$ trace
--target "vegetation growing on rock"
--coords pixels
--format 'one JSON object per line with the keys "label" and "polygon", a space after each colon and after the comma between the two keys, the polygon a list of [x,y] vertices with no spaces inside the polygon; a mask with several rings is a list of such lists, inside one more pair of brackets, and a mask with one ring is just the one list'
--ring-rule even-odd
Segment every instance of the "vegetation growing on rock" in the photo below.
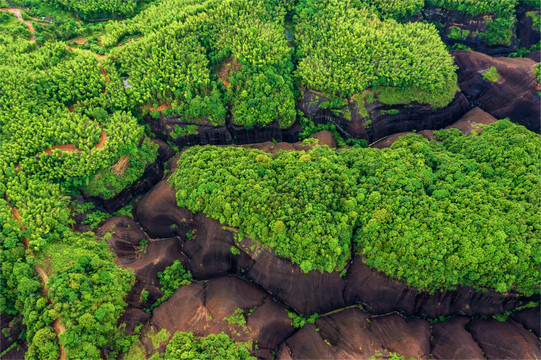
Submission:
{"label": "vegetation growing on rock", "polygon": [[387,150],[355,148],[338,152],[321,146],[309,151],[268,154],[257,150],[241,148],[193,147],[184,152],[170,181],[177,189],[177,203],[194,211],[200,211],[253,237],[273,248],[277,255],[288,257],[306,272],[311,270],[340,271],[349,259],[352,240],[356,251],[362,252],[368,264],[422,289],[452,288],[458,285],[474,285],[494,288],[502,292],[514,289],[530,294],[538,291],[536,287],[541,256],[538,243],[541,234],[539,208],[540,186],[539,179],[541,140],[539,136],[505,119],[486,127],[480,135],[463,136],[458,130],[441,130],[436,136],[443,144],[430,142],[418,135],[403,137]]}
{"label": "vegetation growing on rock", "polygon": [[207,337],[195,337],[193,333],[181,332],[177,332],[170,341],[167,347],[165,354],[157,354],[152,357],[151,360],[174,359],[214,359],[218,358],[232,360],[255,360],[256,358],[250,355],[250,344],[240,343],[236,343],[227,335],[223,333],[217,334],[212,334]]}
{"label": "vegetation growing on rock", "polygon": [[369,88],[378,89],[387,94],[397,94],[386,98],[404,98],[397,101],[387,101],[391,103],[408,103],[414,101],[421,103],[428,103],[437,107],[446,106],[453,98],[457,89],[455,67],[433,25],[418,23],[399,24],[392,20],[382,21],[367,9],[354,7],[351,1],[323,1],[301,0],[296,8],[296,36],[299,42],[297,53],[299,60],[297,74],[307,87],[345,97],[361,92]]}

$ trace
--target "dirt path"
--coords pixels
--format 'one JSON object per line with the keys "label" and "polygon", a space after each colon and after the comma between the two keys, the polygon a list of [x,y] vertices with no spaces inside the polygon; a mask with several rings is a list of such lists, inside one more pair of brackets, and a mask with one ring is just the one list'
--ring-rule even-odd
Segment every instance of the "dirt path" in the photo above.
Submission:
{"label": "dirt path", "polygon": [[107,59],[107,56],[96,54],[88,50],[79,49],[70,47],[69,45],[66,45],[66,49],[69,51],[77,51],[88,52],[93,54],[96,56],[97,56],[100,67],[101,72],[103,75],[107,83],[108,82],[109,82],[106,71],[104,69],[102,64],[102,60]]}
{"label": "dirt path", "polygon": [[[43,284],[43,288],[46,296],[52,305],[53,301],[48,295],[48,290],[46,286],[49,280],[48,276],[44,269],[40,267],[35,267],[36,272],[40,275]],[[17,209],[10,204],[8,200],[7,193],[4,198],[8,203],[13,217],[19,224],[24,231],[24,227],[20,220],[20,215]],[[57,318],[53,325],[58,338],[60,341],[60,335],[66,331],[65,327],[60,323],[60,318]],[[64,350],[64,346],[60,344],[60,360],[66,360],[66,354]],[[29,243],[28,238],[24,237],[25,250],[28,250]],[[29,254],[35,258],[33,251]]]}
{"label": "dirt path", "polygon": [[[76,147],[72,144],[68,144],[66,145],[58,145],[44,150],[43,153],[51,154],[56,149],[68,152],[84,151]],[[52,305],[53,301],[48,294],[48,290],[46,286],[49,280],[48,276],[44,269],[36,266],[34,269],[40,275],[44,288],[45,295],[49,300]],[[8,198],[6,193],[5,200],[7,201],[13,217],[19,224],[24,231],[24,228],[21,223],[19,211],[9,203]],[[91,150],[103,148],[107,140],[107,136],[101,125],[97,124],[101,131],[101,135],[98,144]],[[59,340],[62,333],[66,332],[66,328],[60,323],[60,318],[57,318],[54,323],[53,326]],[[59,344],[60,350],[60,360],[66,360],[66,353],[63,345]],[[24,240],[25,250],[28,250],[29,246],[29,240],[25,236]],[[20,165],[18,164],[14,167],[20,171]],[[29,254],[34,257],[35,256],[33,252]]]}
{"label": "dirt path", "polygon": [[23,19],[21,14],[20,9],[12,8],[1,8],[0,11],[7,11],[14,14],[17,18],[20,21],[24,22],[27,26],[31,33],[31,36],[29,40],[31,42],[35,40],[34,29],[34,28],[30,21],[26,20]]}
{"label": "dirt path", "polygon": [[161,105],[157,108],[154,108],[150,106],[146,105],[145,106],[141,106],[142,109],[148,109],[150,111],[156,111],[160,112],[165,109],[171,109],[171,107],[166,105]]}

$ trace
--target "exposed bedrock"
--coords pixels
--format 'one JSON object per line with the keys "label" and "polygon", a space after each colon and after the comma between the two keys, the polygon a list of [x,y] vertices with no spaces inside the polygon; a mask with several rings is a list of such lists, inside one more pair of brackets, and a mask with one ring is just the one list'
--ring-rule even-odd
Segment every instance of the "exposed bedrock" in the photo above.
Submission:
{"label": "exposed bedrock", "polygon": [[148,191],[158,182],[163,178],[164,170],[163,163],[174,155],[174,151],[164,142],[160,140],[151,140],[155,143],[159,145],[157,159],[152,163],[147,163],[143,174],[139,180],[124,189],[114,197],[107,199],[103,195],[95,196],[91,196],[87,194],[83,194],[86,201],[92,201],[98,208],[102,208],[108,212],[112,213],[117,211],[131,202],[132,200]]}
{"label": "exposed bedrock", "polygon": [[[210,123],[196,124],[183,123],[178,116],[162,116],[157,119],[147,116],[144,120],[149,123],[151,130],[161,139],[165,141],[170,141],[180,148],[187,146],[212,144],[210,145],[220,145],[241,144],[256,143],[275,140],[277,141],[294,142],[298,140],[298,135],[302,130],[301,125],[297,122],[288,128],[282,129],[277,121],[265,126],[256,125],[251,128],[235,124],[234,120],[230,120],[224,125],[214,126]],[[185,132],[186,134],[179,136],[175,135],[175,128],[181,129],[180,133]],[[188,129],[192,130],[188,134]]]}
{"label": "exposed bedrock", "polygon": [[529,12],[535,12],[539,13],[541,11],[535,7],[531,6],[526,7],[522,8],[517,12],[517,33],[521,43],[521,46],[525,48],[529,48],[534,45],[541,41],[541,34],[538,29],[534,27],[532,18],[526,14]]}
{"label": "exposed bedrock", "polygon": [[[494,58],[478,52],[461,50],[451,51],[459,68],[457,71],[459,87],[472,104],[479,107],[498,119],[509,117],[512,121],[523,125],[530,130],[536,132],[540,132],[541,104],[539,93],[541,86],[537,80],[533,71],[536,64],[534,60],[527,58]],[[493,66],[497,69],[499,77],[497,83],[483,79],[483,73]]]}
{"label": "exposed bedrock", "polygon": [[420,319],[407,319],[398,314],[391,314],[380,316],[371,315],[354,308],[335,313],[316,320],[314,325],[308,324],[288,339],[280,347],[277,354],[277,358],[308,359],[367,359],[379,353],[382,357],[386,357],[393,353],[397,353],[408,358],[428,358],[430,353],[430,326],[428,321]]}
{"label": "exposed bedrock", "polygon": [[[474,130],[478,133],[482,133],[482,125],[487,125],[498,120],[478,107],[475,107],[462,116],[461,118],[452,124],[445,127],[446,129],[455,128],[466,134],[470,134]],[[389,147],[402,136],[413,134],[413,132],[404,132],[387,136],[380,139],[371,144],[370,147],[381,149]],[[432,130],[424,130],[416,133],[421,135],[430,141],[436,140]]]}
{"label": "exposed bedrock", "polygon": [[[345,275],[336,271],[331,273],[315,271],[304,273],[287,259],[279,257],[265,246],[253,240],[246,238],[239,242],[234,241],[234,233],[215,220],[208,218],[202,214],[194,214],[185,208],[177,208],[175,201],[175,192],[166,181],[162,181],[139,201],[135,211],[141,224],[147,231],[151,237],[181,235],[182,238],[190,229],[193,235],[181,246],[188,259],[187,266],[197,280],[203,280],[227,274],[236,274],[251,280],[260,285],[276,298],[303,314],[324,313],[342,307],[361,303],[365,304],[377,314],[399,311],[407,315],[414,315],[435,317],[455,314],[486,315],[505,312],[521,305],[529,299],[515,294],[501,294],[490,290],[482,292],[470,287],[460,287],[456,289],[430,294],[409,286],[403,281],[392,279],[383,273],[365,265],[359,255],[354,258]],[[240,254],[235,255],[230,251],[233,246],[240,248]]]}
{"label": "exposed bedrock", "polygon": [[[136,325],[147,320],[151,316],[143,310],[163,295],[161,291],[157,274],[172,264],[176,259],[186,264],[187,260],[181,251],[181,244],[179,239],[174,237],[156,240],[151,240],[140,228],[138,223],[125,216],[117,216],[109,219],[105,222],[97,233],[97,236],[102,237],[107,233],[111,233],[110,238],[104,237],[116,257],[115,263],[121,267],[133,271],[135,278],[135,283],[125,300],[128,305],[123,316],[119,319],[119,323],[126,323],[126,330],[131,333]],[[146,302],[142,298],[143,291],[148,292]]]}
{"label": "exposed bedrock", "polygon": [[435,359],[480,359],[484,358],[482,350],[469,332],[465,328],[471,319],[467,317],[456,317],[434,324],[432,330],[433,341],[432,342],[432,354]]}
{"label": "exposed bedrock", "polygon": [[525,329],[522,325],[512,320],[501,322],[494,319],[472,319],[466,327],[483,351],[486,359],[537,359],[541,358],[541,353],[538,339],[534,333]]}
{"label": "exposed bedrock", "polygon": [[541,337],[541,312],[539,306],[534,308],[529,308],[522,310],[516,312],[512,314],[512,318],[523,325],[527,330],[531,330],[537,337]]}
{"label": "exposed bedrock", "polygon": [[[187,332],[193,332],[197,336],[206,336],[210,334],[224,332],[236,341],[252,341],[257,342],[259,349],[253,354],[261,358],[273,358],[272,351],[282,342],[294,332],[291,322],[284,305],[276,302],[264,291],[246,281],[233,276],[227,276],[222,278],[211,280],[205,283],[195,283],[185,286],[176,291],[170,299],[156,308],[150,321],[143,330],[143,334],[152,327],[155,332],[166,329],[171,335],[178,331]],[[226,320],[241,308],[247,320],[245,324]],[[143,341],[148,355],[154,351],[151,340],[143,337]],[[166,349],[164,343],[160,350]]]}
{"label": "exposed bedrock", "polygon": [[[475,16],[468,15],[467,13],[454,10],[447,10],[435,7],[428,7],[412,19],[414,21],[425,21],[441,24],[440,35],[443,42],[447,45],[452,46],[455,44],[460,44],[468,47],[476,51],[482,52],[494,56],[506,56],[514,51],[518,44],[517,34],[513,34],[510,45],[499,45],[489,46],[478,33],[485,33],[487,26],[487,20],[493,20],[496,14],[482,14]],[[460,36],[449,36],[453,31],[456,32],[458,28]]]}
{"label": "exposed bedrock", "polygon": [[[369,104],[358,104],[350,98],[347,111],[338,112],[328,109],[321,109],[320,105],[330,100],[318,92],[307,90],[298,106],[305,114],[317,124],[335,124],[338,131],[346,138],[365,139],[370,142],[392,134],[415,130],[440,129],[456,121],[469,110],[470,105],[464,95],[458,92],[452,102],[446,108],[434,110],[430,105],[421,105],[417,104],[388,106],[377,102]],[[366,107],[360,110],[359,106]]]}

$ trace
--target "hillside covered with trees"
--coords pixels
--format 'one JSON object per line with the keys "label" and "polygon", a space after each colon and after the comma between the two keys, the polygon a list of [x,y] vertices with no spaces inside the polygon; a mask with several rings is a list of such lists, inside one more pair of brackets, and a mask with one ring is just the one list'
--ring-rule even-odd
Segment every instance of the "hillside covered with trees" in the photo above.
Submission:
{"label": "hillside covered with trees", "polygon": [[[235,233],[235,244],[226,246],[228,261],[239,269],[251,261],[239,249],[245,237],[254,242],[252,247],[301,270],[302,276],[347,274],[355,257],[361,257],[365,266],[427,294],[464,287],[522,299],[505,303],[506,315],[538,305],[541,252],[541,137],[520,124],[521,111],[539,100],[539,42],[528,44],[520,34],[534,38],[539,32],[541,10],[537,2],[522,0],[475,1],[287,0],[0,0],[0,312],[2,324],[0,357],[35,359],[153,359],[278,357],[280,348],[262,335],[269,319],[290,338],[294,336],[293,323],[312,328],[319,315],[300,311],[293,303],[280,303],[262,283],[250,285],[268,293],[250,306],[223,301],[213,320],[206,296],[208,281],[191,261],[206,244],[192,245],[217,230]],[[176,213],[159,215],[179,221],[166,229],[167,239],[154,239],[136,216],[139,199],[166,178]],[[499,120],[467,135],[456,129],[442,129],[475,105],[485,90],[498,92],[512,116],[497,114]],[[151,327],[154,312],[179,301],[179,288],[190,294],[181,299],[206,299],[194,312],[208,325],[203,331],[180,326],[169,332]],[[516,63],[484,66],[484,58],[474,58],[466,67],[477,70],[467,93],[452,49],[471,50],[518,58]],[[408,124],[394,126],[402,131],[432,128],[434,139],[411,133],[384,150],[369,147],[379,130],[399,118]],[[311,134],[329,129],[339,148],[320,146]],[[249,143],[266,141],[267,151],[237,146]],[[522,86],[538,97],[529,99],[529,92],[510,100]],[[210,279],[234,273],[231,269],[213,274]],[[345,124],[364,135],[350,136]],[[468,315],[492,317],[492,310]],[[195,223],[208,225],[212,231],[194,227]],[[207,258],[200,266],[214,269]],[[389,348],[388,357],[401,355]],[[117,224],[103,231],[109,220]],[[424,321],[427,314],[413,314]]]}

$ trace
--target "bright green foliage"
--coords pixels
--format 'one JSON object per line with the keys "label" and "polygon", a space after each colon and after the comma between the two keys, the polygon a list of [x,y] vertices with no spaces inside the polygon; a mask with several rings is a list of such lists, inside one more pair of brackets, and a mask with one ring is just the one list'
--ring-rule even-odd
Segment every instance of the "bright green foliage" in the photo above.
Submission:
{"label": "bright green foliage", "polygon": [[186,271],[183,265],[179,260],[175,260],[172,265],[166,267],[164,271],[158,273],[158,277],[160,281],[161,291],[165,294],[153,304],[153,308],[164,302],[169,299],[178,288],[183,285],[187,285],[191,284],[192,280],[192,276],[190,272]]}
{"label": "bright green foliage", "polygon": [[[71,359],[99,358],[102,346],[110,346],[115,352],[123,351],[127,343],[117,328],[117,322],[125,305],[123,300],[130,287],[131,273],[119,269],[113,262],[105,242],[96,243],[92,234],[82,235],[72,231],[70,195],[76,194],[100,172],[114,164],[123,156],[136,158],[143,135],[141,127],[130,113],[123,111],[127,102],[118,89],[119,76],[111,70],[110,83],[106,83],[95,54],[67,50],[65,43],[48,41],[43,47],[15,37],[2,37],[0,44],[0,177],[0,243],[2,270],[0,277],[0,297],[2,313],[21,314],[27,329],[26,338],[29,345],[28,359],[58,358],[57,338],[47,331],[58,317],[67,330],[61,339]],[[44,296],[43,285],[33,269],[37,257],[48,259],[47,267],[49,296],[54,299],[54,307]],[[25,255],[24,239],[35,256]],[[103,130],[107,138],[98,147]],[[104,216],[94,214],[95,220],[101,220]],[[66,107],[76,104],[73,113]],[[18,214],[20,224],[13,217]]]}
{"label": "bright green foliage", "polygon": [[534,71],[534,73],[536,77],[538,82],[541,83],[541,63],[539,63],[535,66]]}
{"label": "bright green foliage", "polygon": [[294,328],[298,329],[303,327],[307,323],[314,324],[317,319],[319,318],[319,314],[315,313],[307,317],[299,315],[297,313],[286,310],[291,320],[291,324]]}
{"label": "bright green foliage", "polygon": [[457,10],[473,16],[484,14],[496,14],[495,18],[486,20],[487,30],[480,35],[489,46],[494,46],[503,45],[507,46],[511,45],[511,40],[514,31],[515,17],[515,8],[518,4],[518,0],[426,0],[427,5],[436,6],[451,10]]}
{"label": "bright green foliage", "polygon": [[125,206],[113,214],[116,216],[128,216],[129,218],[133,218],[133,206],[131,205],[127,205]]}
{"label": "bright green foliage", "polygon": [[[122,37],[141,33],[145,35],[114,51],[117,55],[113,61],[121,77],[126,77],[129,85],[126,89],[130,108],[136,112],[140,106],[166,105],[172,108],[162,110],[162,114],[180,116],[181,121],[196,124],[208,122],[214,125],[225,125],[226,107],[230,108],[236,124],[250,127],[278,121],[282,127],[288,127],[294,122],[296,114],[293,90],[291,50],[284,36],[284,22],[285,12],[279,7],[269,7],[263,2],[239,0],[195,2],[188,0],[170,0],[155,5],[123,24],[108,25],[109,34],[104,37],[103,43],[111,47]],[[217,76],[222,65],[226,65],[228,61],[238,64],[226,78],[219,80]],[[157,118],[160,114],[156,111],[150,115]]]}
{"label": "bright green foliage", "polygon": [[70,240],[70,246],[51,251],[52,261],[58,264],[55,268],[48,285],[49,289],[49,294],[54,303],[54,307],[61,317],[67,331],[61,335],[61,342],[67,347],[69,358],[78,359],[95,358],[95,354],[99,356],[101,347],[109,346],[117,351],[121,350],[116,342],[121,338],[116,326],[117,318],[126,305],[123,300],[130,288],[130,281],[133,276],[129,271],[118,268],[113,262],[105,241],[95,242],[92,233],[73,236]]}
{"label": "bright green foliage", "polygon": [[389,17],[393,18],[397,20],[405,20],[414,15],[418,13],[425,5],[424,0],[359,0],[363,3],[367,4],[372,5],[385,17]]}
{"label": "bright green foliage", "polygon": [[517,0],[426,0],[427,5],[441,7],[447,9],[461,11],[473,16],[497,12],[504,12],[513,11],[518,2]]}
{"label": "bright green foliage", "polygon": [[155,360],[173,360],[190,359],[211,360],[215,359],[232,360],[255,360],[256,358],[250,355],[249,349],[252,345],[249,343],[236,343],[227,335],[223,333],[217,334],[212,334],[207,337],[195,337],[193,333],[181,332],[177,332],[170,341],[167,347],[165,354],[156,354],[150,359]]}
{"label": "bright green foliage", "polygon": [[171,138],[175,139],[182,136],[189,135],[197,135],[198,133],[198,129],[196,125],[188,125],[185,127],[181,127],[177,124],[174,129],[170,134]]}
{"label": "bright green foliage", "polygon": [[229,324],[237,324],[238,326],[242,326],[246,325],[246,320],[243,309],[237,308],[231,316],[223,318],[222,320],[227,322]]}
{"label": "bright green foliage", "polygon": [[406,94],[405,103],[415,101],[441,107],[445,106],[452,100],[457,89],[455,67],[452,60],[433,25],[418,23],[399,24],[392,20],[382,21],[367,10],[355,8],[349,0],[345,1],[334,0],[324,1],[302,0],[297,7],[296,34],[299,44],[297,55],[299,62],[297,73],[304,84],[309,88],[343,96],[350,96],[369,88],[378,89],[391,89],[395,92]]}
{"label": "bright green foliage", "polygon": [[527,13],[526,11],[526,16],[530,17],[532,21],[533,28],[538,30],[541,29],[541,16],[538,12],[534,11],[528,11]]}
{"label": "bright green foliage", "polygon": [[483,79],[484,79],[491,82],[497,82],[499,79],[499,74],[496,68],[497,67],[491,66],[489,69],[482,74]]}
{"label": "bright green foliage", "polygon": [[349,257],[352,238],[356,250],[362,252],[367,264],[423,289],[451,288],[460,284],[490,287],[502,292],[512,288],[528,294],[537,292],[541,255],[540,170],[541,140],[539,136],[506,120],[487,126],[481,135],[464,136],[457,130],[447,130],[436,133],[443,144],[430,143],[419,135],[404,136],[389,149],[383,150],[355,148],[338,152],[319,146],[308,152],[280,152],[273,155],[256,150],[240,148],[194,147],[185,151],[178,163],[178,171],[169,179],[177,189],[177,203],[215,218],[268,245],[279,255],[288,257],[305,271],[315,269],[328,271],[341,270]]}
{"label": "bright green foliage", "polygon": [[[147,139],[146,139],[138,148],[136,143],[131,144],[133,148],[128,151],[133,154],[129,157],[120,157],[115,164],[108,168],[101,171],[91,180],[87,186],[83,187],[90,195],[97,196],[101,194],[107,199],[113,197],[128,186],[132,184],[143,175],[147,164],[151,164],[156,160],[158,145]],[[142,128],[138,128],[139,132],[139,136],[143,136]]]}
{"label": "bright green foliage", "polygon": [[127,1],[123,0],[47,0],[49,3],[65,6],[68,10],[73,11],[85,19],[100,18],[106,18],[117,15],[124,16],[130,15],[135,12],[138,0],[131,0]]}
{"label": "bright green foliage", "polygon": [[214,218],[258,239],[275,249],[278,255],[289,257],[305,271],[316,269],[331,271],[344,266],[349,256],[353,225],[358,215],[355,211],[356,199],[351,184],[345,181],[345,167],[338,154],[321,146],[310,152],[280,152],[274,155],[266,154],[262,151],[231,147],[192,147],[184,152],[179,162],[178,170],[169,179],[177,189],[177,201],[179,206],[187,206],[194,211],[201,211]]}
{"label": "bright green foliage", "polygon": [[211,80],[209,62],[206,56],[206,50],[202,47],[198,38],[198,27],[203,26],[206,21],[193,17],[192,21],[170,27],[161,32],[157,32],[146,36],[141,40],[130,42],[118,51],[119,72],[127,76],[130,87],[126,89],[126,93],[133,107],[148,105],[159,102],[172,107],[172,112],[181,115],[184,122],[199,123],[204,119],[216,125],[225,124],[225,111],[221,94],[215,80]]}

